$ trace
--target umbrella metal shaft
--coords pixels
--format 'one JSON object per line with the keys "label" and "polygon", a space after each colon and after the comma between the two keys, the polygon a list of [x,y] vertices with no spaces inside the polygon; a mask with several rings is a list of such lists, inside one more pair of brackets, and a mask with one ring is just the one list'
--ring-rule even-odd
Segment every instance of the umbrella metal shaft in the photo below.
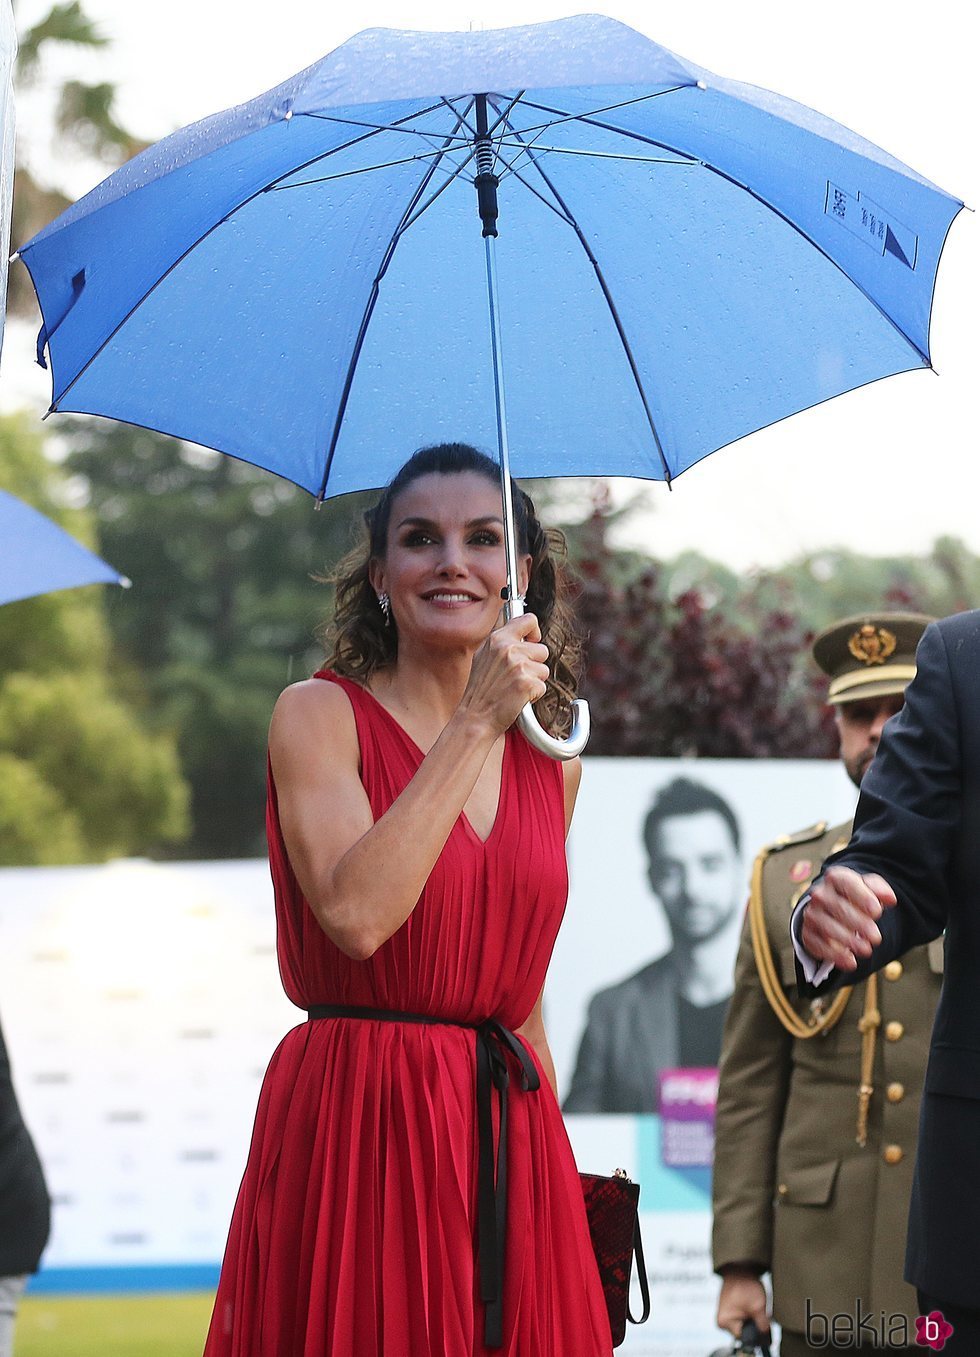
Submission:
{"label": "umbrella metal shaft", "polygon": [[505,602],[507,619],[523,614],[523,597],[519,590],[516,541],[506,411],[495,248],[497,233],[496,223],[498,213],[497,194],[498,178],[493,172],[494,154],[490,135],[486,93],[475,96],[476,136],[474,142],[478,172],[475,180],[485,251],[498,449],[503,506],[504,538],[507,578]]}
{"label": "umbrella metal shaft", "polygon": [[498,450],[503,506],[504,540],[507,575],[506,606],[508,619],[524,612],[524,601],[519,588],[516,536],[508,439],[501,339],[499,320],[499,304],[495,252],[495,237],[487,235],[484,240],[486,260]]}
{"label": "umbrella metal shaft", "polygon": [[[504,593],[504,608],[507,621],[524,614],[526,602],[519,588],[516,535],[508,438],[496,262],[497,178],[493,173],[493,154],[488,128],[486,95],[476,95],[477,136],[475,140],[479,173],[476,178],[480,216],[483,223],[499,461],[500,466],[507,584]],[[518,716],[518,727],[532,745],[553,758],[566,761],[580,754],[589,739],[590,725],[588,704],[580,698],[572,703],[572,729],[566,740],[555,738],[542,728],[529,702]]]}

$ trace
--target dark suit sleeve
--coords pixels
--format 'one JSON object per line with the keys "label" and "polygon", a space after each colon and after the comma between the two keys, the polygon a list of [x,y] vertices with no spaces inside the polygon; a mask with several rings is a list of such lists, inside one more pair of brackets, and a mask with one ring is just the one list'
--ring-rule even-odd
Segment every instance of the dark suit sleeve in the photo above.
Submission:
{"label": "dark suit sleeve", "polygon": [[605,1082],[608,1071],[608,1042],[605,1038],[608,1028],[608,1022],[603,1020],[603,1014],[599,1011],[601,994],[594,997],[590,1004],[587,1023],[580,1044],[570,1087],[562,1105],[562,1111],[569,1113],[595,1113],[609,1110],[605,1105]]}
{"label": "dark suit sleeve", "polygon": [[886,878],[898,897],[897,907],[885,911],[878,923],[883,938],[869,958],[859,960],[857,972],[833,972],[820,990],[861,979],[911,948],[939,937],[947,924],[953,880],[955,847],[960,826],[962,799],[962,762],[957,710],[948,654],[941,628],[935,622],[926,629],[917,652],[917,674],[906,691],[904,709],[885,726],[877,755],[862,783],[853,835],[846,849],[828,859],[825,868],[837,864],[865,874],[875,872]]}

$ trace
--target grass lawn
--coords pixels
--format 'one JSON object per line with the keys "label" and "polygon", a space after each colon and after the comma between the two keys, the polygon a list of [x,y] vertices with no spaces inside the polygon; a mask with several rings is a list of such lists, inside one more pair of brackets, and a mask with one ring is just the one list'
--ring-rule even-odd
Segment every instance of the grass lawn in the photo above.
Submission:
{"label": "grass lawn", "polygon": [[136,1296],[100,1296],[91,1298],[27,1297],[19,1308],[15,1331],[14,1357],[201,1357],[213,1302],[213,1293]]}

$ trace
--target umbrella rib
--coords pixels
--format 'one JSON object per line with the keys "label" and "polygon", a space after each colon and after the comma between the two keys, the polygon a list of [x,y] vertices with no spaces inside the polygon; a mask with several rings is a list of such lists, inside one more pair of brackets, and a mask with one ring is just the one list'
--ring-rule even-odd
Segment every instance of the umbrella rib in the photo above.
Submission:
{"label": "umbrella rib", "polygon": [[[544,133],[567,122],[576,120],[577,115],[567,114],[544,123],[521,129],[523,136],[532,131],[536,134],[526,144],[529,149],[535,147]],[[647,95],[639,96],[634,99],[617,103],[593,110],[593,113],[607,112],[645,102],[676,92],[689,86],[675,86]],[[500,117],[494,125],[493,131],[518,102],[524,102],[527,106],[541,109],[542,105],[524,99],[527,90],[522,90]]]}
{"label": "umbrella rib", "polygon": [[523,186],[545,206],[569,226],[574,226],[573,221],[562,210],[546,197],[525,178],[521,170],[516,169],[514,164],[508,161],[498,150],[498,157],[507,168],[505,174],[500,175],[501,180],[511,173]]}
{"label": "umbrella rib", "polygon": [[335,124],[341,126],[362,127],[376,133],[394,130],[423,138],[436,150],[440,136],[449,141],[455,140],[462,146],[468,145],[471,139],[469,136],[458,136],[454,133],[451,138],[439,133],[401,125],[403,121],[408,121],[435,111],[443,105],[447,106],[456,118],[460,117],[457,111],[445,97],[440,97],[440,101],[391,124],[385,124],[321,113],[308,112],[301,115],[310,118]]}
{"label": "umbrella rib", "polygon": [[[317,506],[323,501],[359,359],[379,295],[381,282],[389,266],[398,243],[413,219],[413,215],[438,166],[437,160],[428,167],[403,212],[401,218],[390,239],[371,287],[355,342],[352,350],[344,385],[338,405],[320,486],[316,498]],[[447,150],[460,125],[465,125],[465,116],[454,111],[458,123],[447,139]],[[447,187],[457,175],[453,175],[442,187]]]}
{"label": "umbrella rib", "polygon": [[[59,402],[64,399],[124,326],[144,303],[198,246],[236,214],[265,193],[273,190],[284,179],[332,155],[368,140],[385,130],[411,130],[399,128],[396,123],[393,128],[379,128],[364,133],[320,155],[314,157],[294,167],[246,197],[193,241],[146,290],[133,304],[129,310],[95,349],[57,398],[52,400],[45,417],[58,411]],[[405,121],[435,111],[440,105],[434,104],[425,109],[407,115]]]}
{"label": "umbrella rib", "polygon": [[[409,128],[408,123],[440,110],[447,100],[441,98],[439,103],[431,103],[427,106],[392,122],[366,122],[353,118],[338,118],[326,113],[304,113],[303,118],[314,118],[319,122],[332,122],[339,126],[349,126],[369,129],[359,137],[354,137],[320,156],[316,156],[288,172],[294,174],[310,166],[357,145],[384,132],[397,132],[406,136],[421,137],[433,150],[429,153],[439,159],[444,156],[452,142],[459,142],[458,150],[471,144],[467,137],[457,137],[456,130],[460,125],[459,113],[448,103],[449,110],[456,119],[456,127],[449,133],[423,132],[417,128]],[[341,179],[346,174],[361,174],[366,170],[383,170],[391,166],[364,166],[358,170],[350,170],[340,175],[330,175],[325,178]],[[402,161],[392,160],[390,165],[406,164],[415,159],[424,160],[426,155],[405,157]],[[289,185],[279,185],[275,184],[268,187],[273,192],[284,187],[288,189]],[[287,175],[281,175],[280,179],[285,179]]]}
{"label": "umbrella rib", "polygon": [[[670,488],[672,476],[634,355],[627,335],[610,290],[599,263],[579,223],[556,187],[532,151],[529,155],[529,161],[543,180],[566,216],[569,224],[576,235],[594,271],[627,359],[662,466],[666,483]],[[521,134],[508,123],[513,134],[521,141]]]}
{"label": "umbrella rib", "polygon": [[496,119],[488,129],[487,135],[492,138],[498,127],[504,124],[510,125],[508,120],[510,114],[513,110],[522,100],[527,90],[522,89],[513,97],[508,105],[498,115]]}
{"label": "umbrella rib", "polygon": [[440,186],[405,222],[399,233],[403,234],[423,216],[439,197],[463,172],[466,166],[476,155],[475,148],[462,164],[456,168],[452,174],[447,174],[447,178]]}
{"label": "umbrella rib", "polygon": [[[495,121],[487,130],[487,136],[491,138],[517,104],[521,102],[526,92],[525,88],[512,97],[503,112],[499,113]],[[469,133],[466,144],[473,144],[477,136],[477,129],[470,124],[464,114],[461,121]],[[443,95],[441,101],[455,116],[460,117],[455,105],[451,99]],[[469,96],[470,102],[467,107],[467,113],[473,106],[474,101],[473,96]],[[469,156],[465,164],[473,157]]]}
{"label": "umbrella rib", "polygon": [[[863,286],[858,282],[805,230],[777,207],[752,188],[712,163],[699,157],[691,157],[691,163],[712,173],[747,194],[793,230],[847,279],[850,284],[864,297],[920,358],[927,367],[932,366],[929,358]],[[524,101],[528,106],[570,118],[679,155],[687,154],[682,149],[631,130],[597,120],[592,114],[566,115],[565,111],[530,101]]]}
{"label": "umbrella rib", "polygon": [[[476,137],[476,128],[470,124],[465,114],[461,115],[450,98],[442,94],[440,98],[441,104],[448,108],[459,121],[458,125],[466,126],[466,138],[459,138],[469,143]],[[469,102],[466,110],[467,114],[473,108],[475,100],[473,96],[469,96]],[[465,99],[467,96],[455,96]]]}
{"label": "umbrella rib", "polygon": [[[315,178],[270,186],[268,192],[282,192],[297,188],[332,182],[380,170],[394,168],[402,165],[425,161],[433,158],[440,159],[445,154],[437,149],[423,154],[405,157],[392,161],[360,167],[332,175],[319,176]],[[458,170],[449,176],[455,177]],[[448,170],[443,172],[449,174]]]}
{"label": "umbrella rib", "polygon": [[[699,162],[691,158],[648,157],[620,154],[611,152],[591,151],[575,148],[542,145],[538,143],[535,148],[538,152],[614,160],[622,162],[634,162],[644,164],[657,164],[674,165],[691,168],[700,167]],[[500,145],[512,145],[503,141]]]}
{"label": "umbrella rib", "polygon": [[[521,96],[521,101],[528,107],[543,111],[559,113],[559,117],[551,119],[547,122],[523,128],[522,133],[536,132],[528,144],[533,147],[541,135],[552,128],[558,126],[563,122],[580,120],[584,115],[564,113],[560,110],[552,110],[534,101],[530,101],[523,98],[524,91]],[[590,116],[613,111],[653,100],[692,87],[688,85],[679,85],[655,92],[595,109]]]}
{"label": "umbrella rib", "polygon": [[443,96],[438,102],[430,105],[390,124],[382,124],[321,113],[309,113],[302,116],[342,126],[365,127],[373,135],[393,131],[422,138],[432,149],[432,154],[445,155],[447,145],[453,142],[457,143],[456,149],[466,149],[470,143],[470,137],[428,131],[407,126],[408,122],[440,110],[444,104],[457,120],[456,127],[460,126],[459,113]]}

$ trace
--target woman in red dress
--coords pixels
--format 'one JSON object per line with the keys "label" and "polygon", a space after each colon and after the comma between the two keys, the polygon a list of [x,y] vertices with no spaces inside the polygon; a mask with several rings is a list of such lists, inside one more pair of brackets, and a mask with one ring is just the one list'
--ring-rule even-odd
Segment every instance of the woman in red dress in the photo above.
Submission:
{"label": "woman in red dress", "polygon": [[282,693],[271,724],[267,829],[276,900],[280,969],[286,993],[309,1016],[278,1046],[263,1084],[247,1166],[233,1217],[205,1357],[475,1357],[498,1351],[513,1357],[608,1357],[609,1326],[575,1166],[555,1096],[555,1077],[542,1020],[542,986],[568,892],[564,844],[580,777],[579,761],[556,763],[532,748],[513,725],[525,702],[535,701],[542,724],[558,732],[573,692],[577,646],[568,629],[560,570],[528,497],[514,487],[521,581],[530,612],[498,626],[506,575],[498,468],[463,444],[422,450],[404,466],[368,517],[369,541],[339,582],[328,669]]}

